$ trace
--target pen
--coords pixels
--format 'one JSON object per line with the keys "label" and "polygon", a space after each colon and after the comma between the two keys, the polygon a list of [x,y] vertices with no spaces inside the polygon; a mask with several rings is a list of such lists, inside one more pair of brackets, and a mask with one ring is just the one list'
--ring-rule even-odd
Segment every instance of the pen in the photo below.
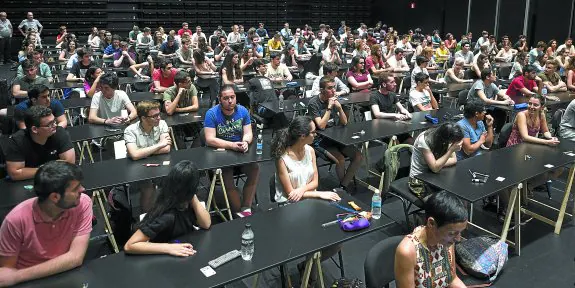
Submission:
{"label": "pen", "polygon": [[339,221],[340,220],[335,220],[333,221],[329,221],[331,222],[324,223],[321,225],[323,229],[324,228],[337,224]]}

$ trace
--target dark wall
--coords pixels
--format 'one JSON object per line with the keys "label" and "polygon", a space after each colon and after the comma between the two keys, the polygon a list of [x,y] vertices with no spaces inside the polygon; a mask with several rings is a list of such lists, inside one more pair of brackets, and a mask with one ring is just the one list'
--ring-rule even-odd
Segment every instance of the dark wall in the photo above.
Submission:
{"label": "dark wall", "polygon": [[455,39],[460,39],[462,34],[466,33],[467,15],[468,0],[446,0],[445,7],[446,12],[444,32],[443,35],[448,32],[454,34]]}
{"label": "dark wall", "polygon": [[500,11],[499,30],[497,34],[500,36],[507,35],[513,39],[517,39],[519,35],[523,34],[523,28],[525,9],[526,0],[515,0],[511,1],[501,1]]}
{"label": "dark wall", "polygon": [[489,32],[491,34],[494,28],[496,7],[496,0],[476,0],[472,1],[470,17],[470,29],[473,33],[473,39],[474,41],[480,37],[480,33],[484,30]]}
{"label": "dark wall", "polygon": [[530,27],[527,34],[534,36],[527,39],[533,44],[538,40],[543,39],[547,41],[551,39],[557,39],[561,44],[567,36],[568,37],[571,6],[572,5],[571,1],[565,0],[531,0],[533,4],[531,12]]}

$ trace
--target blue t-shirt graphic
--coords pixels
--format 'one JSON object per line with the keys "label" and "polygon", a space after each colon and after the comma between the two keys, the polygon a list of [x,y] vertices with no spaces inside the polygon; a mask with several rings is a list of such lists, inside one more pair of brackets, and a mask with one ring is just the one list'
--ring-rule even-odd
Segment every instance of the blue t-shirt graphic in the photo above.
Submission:
{"label": "blue t-shirt graphic", "polygon": [[236,105],[234,114],[228,116],[224,115],[221,109],[221,105],[217,105],[208,110],[205,117],[204,127],[216,129],[216,136],[217,138],[232,142],[238,142],[242,140],[243,134],[243,126],[251,124],[251,119],[249,115],[249,111],[244,107],[238,104]]}

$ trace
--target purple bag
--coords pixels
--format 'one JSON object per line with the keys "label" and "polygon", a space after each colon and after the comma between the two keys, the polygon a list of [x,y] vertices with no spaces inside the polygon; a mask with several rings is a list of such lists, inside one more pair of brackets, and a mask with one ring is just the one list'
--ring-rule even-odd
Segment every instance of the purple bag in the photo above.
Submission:
{"label": "purple bag", "polygon": [[363,217],[353,217],[354,219],[350,221],[350,220],[345,219],[348,221],[342,220],[339,222],[340,226],[341,229],[345,231],[356,231],[367,228],[371,225],[370,224],[369,220]]}

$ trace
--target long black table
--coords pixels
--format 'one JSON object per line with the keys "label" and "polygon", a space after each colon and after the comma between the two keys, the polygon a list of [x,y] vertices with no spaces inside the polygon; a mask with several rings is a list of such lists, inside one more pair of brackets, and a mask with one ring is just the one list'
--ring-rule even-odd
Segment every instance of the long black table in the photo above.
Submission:
{"label": "long black table", "polygon": [[[177,239],[182,242],[190,242],[198,253],[186,258],[179,258],[163,255],[135,256],[126,254],[122,252],[89,262],[80,268],[51,277],[23,284],[16,287],[77,288],[86,282],[91,287],[219,287],[312,254],[332,245],[337,245],[380,229],[393,222],[383,214],[381,219],[372,220],[369,228],[353,232],[344,232],[336,225],[322,228],[321,224],[332,221],[342,210],[324,200],[310,199],[260,213],[247,217],[215,225],[209,230],[193,232]],[[233,249],[240,249],[241,235],[246,223],[250,223],[255,236],[255,253],[250,262],[237,258],[215,269],[216,274],[208,278],[200,272],[200,268],[207,266],[209,261]],[[347,206],[346,201],[354,199],[342,194],[341,204]],[[369,209],[368,205],[362,205],[365,210]]]}
{"label": "long black table", "polygon": [[[557,221],[550,220],[520,207],[520,200],[521,194],[518,190],[527,188],[527,180],[551,171],[560,167],[571,165],[575,160],[575,154],[568,154],[575,151],[575,142],[563,141],[556,147],[527,143],[523,143],[489,152],[457,162],[455,166],[444,168],[439,173],[425,172],[416,176],[416,178],[439,188],[450,192],[464,200],[473,203],[507,189],[515,187],[520,184],[519,189],[513,189],[507,213],[507,217],[503,229],[502,239],[505,240],[513,210],[518,214],[521,211],[555,227],[555,233],[559,235],[569,196],[574,172],[573,168],[570,169],[567,186],[559,214]],[[472,183],[471,171],[489,175],[487,183]],[[516,227],[516,241],[519,242],[520,227]],[[518,243],[515,250],[520,252]],[[503,176],[503,180],[497,178]]]}

